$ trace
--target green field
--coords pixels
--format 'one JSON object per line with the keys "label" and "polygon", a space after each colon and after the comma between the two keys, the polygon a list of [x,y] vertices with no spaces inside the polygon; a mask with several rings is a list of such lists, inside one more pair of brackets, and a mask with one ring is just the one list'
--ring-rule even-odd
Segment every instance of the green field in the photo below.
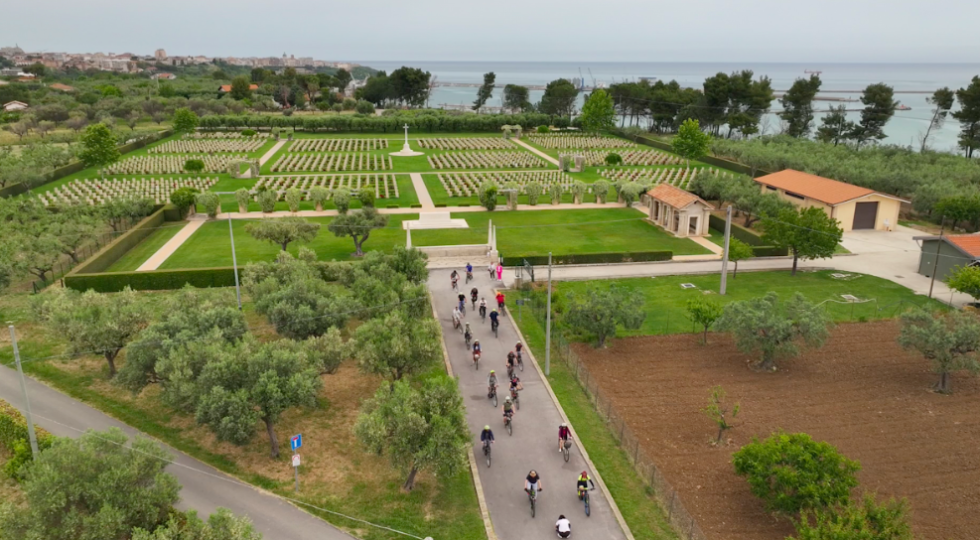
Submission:
{"label": "green field", "polygon": [[[456,213],[451,217],[468,220],[470,229],[413,230],[412,239],[414,246],[485,244],[488,236],[487,222],[492,219],[498,230],[498,247],[503,257],[519,257],[535,255],[592,253],[671,250],[677,255],[708,254],[708,250],[688,239],[677,238],[644,221],[640,212],[623,208],[593,210],[553,210],[541,211]],[[206,223],[178,249],[160,268],[165,269],[231,266],[229,233],[225,221]],[[333,217],[316,217],[308,220],[321,224],[321,230],[315,240],[306,246],[316,251],[320,260],[348,260],[353,249],[353,242],[348,238],[337,238],[325,228]],[[233,220],[238,263],[272,260],[280,249],[270,243],[257,241],[245,232],[245,225],[251,220]],[[406,234],[401,225],[403,220],[419,219],[417,214],[391,215],[387,228],[373,231],[365,246],[365,250],[389,250],[406,242]],[[301,245],[291,244],[288,251],[296,253]]]}
{"label": "green field", "polygon": [[178,222],[165,222],[148,236],[109,267],[105,272],[123,272],[134,271],[155,253],[186,225],[185,221]]}
{"label": "green field", "polygon": [[[684,333],[696,330],[687,315],[686,304],[691,298],[702,298],[721,304],[760,297],[771,291],[778,293],[782,299],[788,299],[796,292],[800,292],[813,302],[823,304],[835,321],[868,320],[893,317],[910,307],[918,305],[941,309],[945,306],[937,301],[927,299],[896,283],[869,275],[849,274],[850,278],[836,279],[831,276],[835,271],[801,271],[792,277],[789,271],[741,272],[735,278],[729,277],[726,296],[719,296],[720,275],[670,276],[584,282],[562,282],[555,285],[560,294],[584,292],[590,285],[606,286],[612,284],[632,289],[643,298],[647,316],[641,328],[635,331],[619,331],[620,336]],[[860,302],[850,303],[845,301],[840,295],[854,295]],[[680,286],[685,283],[693,283],[697,288],[684,289]]]}

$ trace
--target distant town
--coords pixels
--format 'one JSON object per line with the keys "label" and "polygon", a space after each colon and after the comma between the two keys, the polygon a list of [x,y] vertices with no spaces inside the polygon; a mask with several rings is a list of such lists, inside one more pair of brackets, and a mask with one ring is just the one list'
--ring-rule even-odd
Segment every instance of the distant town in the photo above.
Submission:
{"label": "distant town", "polygon": [[[92,69],[123,73],[132,73],[155,72],[161,69],[161,64],[165,66],[185,66],[220,63],[245,67],[277,68],[294,67],[299,72],[306,69],[311,70],[318,68],[333,68],[351,70],[360,64],[348,62],[317,60],[311,57],[297,57],[283,53],[281,57],[211,57],[203,55],[189,56],[171,56],[161,47],[148,56],[128,52],[118,53],[28,52],[16,45],[12,47],[0,47],[0,56],[13,63],[14,67],[6,69],[16,71],[39,63],[47,68],[65,70],[71,69],[86,70]],[[17,76],[23,73],[3,73],[3,75]]]}

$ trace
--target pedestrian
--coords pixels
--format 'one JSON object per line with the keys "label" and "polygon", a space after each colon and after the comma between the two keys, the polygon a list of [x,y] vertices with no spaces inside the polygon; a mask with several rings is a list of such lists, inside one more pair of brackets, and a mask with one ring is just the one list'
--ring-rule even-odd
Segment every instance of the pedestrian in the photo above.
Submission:
{"label": "pedestrian", "polygon": [[496,268],[497,279],[498,281],[502,281],[503,267],[499,262]]}
{"label": "pedestrian", "polygon": [[496,271],[495,265],[491,261],[488,266],[488,270],[490,279],[492,280],[494,279],[494,275]]}

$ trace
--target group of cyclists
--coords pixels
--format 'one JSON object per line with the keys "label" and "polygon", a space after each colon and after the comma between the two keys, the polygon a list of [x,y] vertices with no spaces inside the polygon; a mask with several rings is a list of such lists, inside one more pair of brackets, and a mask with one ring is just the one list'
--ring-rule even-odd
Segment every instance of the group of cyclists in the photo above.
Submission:
{"label": "group of cyclists", "polygon": [[[519,340],[506,356],[506,380],[509,390],[502,403],[501,410],[505,427],[512,421],[517,410],[519,401],[519,391],[524,390],[517,372],[517,367],[523,368],[523,358],[524,346]],[[469,322],[464,322],[466,307],[466,296],[459,288],[460,274],[454,269],[451,275],[451,287],[457,293],[453,316],[454,328],[463,333],[467,348],[472,350],[474,362],[478,362],[483,352],[482,346],[479,340],[474,338]],[[499,325],[499,316],[504,313],[505,295],[499,291],[495,296],[496,306],[489,306],[485,297],[481,297],[477,288],[473,287],[469,292],[471,310],[477,311],[483,321],[489,315],[492,330],[496,331]],[[524,488],[530,497],[536,498],[538,493],[544,489],[541,479],[536,470],[530,470],[524,481]],[[583,471],[576,480],[577,497],[581,500],[588,489],[595,486],[587,471]],[[571,534],[571,525],[566,516],[560,515],[555,527],[558,538],[569,538]],[[488,398],[496,398],[499,382],[496,370],[491,369],[487,378]],[[570,438],[570,429],[564,421],[558,428],[559,453],[564,449]],[[493,431],[490,426],[486,425],[480,435],[481,444],[488,446],[493,444],[495,439]],[[468,263],[465,270],[467,284],[472,278],[473,266]],[[493,271],[493,264],[488,270]]]}

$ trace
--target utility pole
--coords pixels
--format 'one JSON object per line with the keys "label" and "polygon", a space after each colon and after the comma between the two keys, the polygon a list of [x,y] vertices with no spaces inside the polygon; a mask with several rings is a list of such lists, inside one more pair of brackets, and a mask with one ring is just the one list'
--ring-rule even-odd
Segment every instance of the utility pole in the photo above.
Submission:
{"label": "utility pole", "polygon": [[933,289],[937,272],[938,274],[938,266],[941,246],[943,241],[944,228],[945,222],[945,216],[943,216],[941,220],[941,228],[937,243],[937,246],[933,263],[933,267],[928,298],[931,299],[933,294]]}
{"label": "utility pole", "polygon": [[722,266],[719,295],[726,295],[727,277],[727,272],[729,256],[732,210],[732,206],[728,205],[726,212],[726,222],[724,238],[724,246]]}
{"label": "utility pole", "polygon": [[234,243],[232,220],[229,215],[228,220],[233,262],[233,268],[238,308],[241,312],[242,306],[239,281],[237,266],[237,261]]}
{"label": "utility pole", "polygon": [[7,322],[11,337],[12,348],[23,394],[26,414],[25,415],[27,423],[30,444],[34,461],[38,460],[39,450],[37,440],[31,413],[26,383],[22,369],[14,324]]}
{"label": "utility pole", "polygon": [[552,286],[551,282],[552,264],[552,253],[549,251],[548,276],[547,314],[546,323],[546,342],[545,361],[546,359],[545,372],[546,376],[550,376],[550,366],[551,324],[552,312],[551,308]]}

